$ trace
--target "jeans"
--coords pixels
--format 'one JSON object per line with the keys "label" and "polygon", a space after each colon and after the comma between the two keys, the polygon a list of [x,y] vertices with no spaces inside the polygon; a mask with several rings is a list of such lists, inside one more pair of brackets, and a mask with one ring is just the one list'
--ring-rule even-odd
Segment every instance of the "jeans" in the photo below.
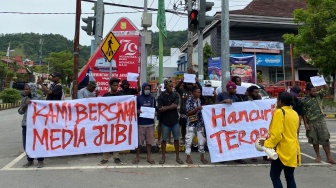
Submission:
{"label": "jeans", "polygon": [[179,140],[180,134],[180,125],[178,123],[172,126],[168,126],[163,124],[161,124],[162,135],[162,139],[163,141],[167,141],[169,133],[170,133],[171,130],[173,135],[174,140]]}
{"label": "jeans", "polygon": [[280,177],[282,170],[284,170],[285,177],[287,184],[287,188],[296,188],[296,185],[294,177],[294,172],[295,168],[294,167],[290,167],[283,165],[279,158],[276,160],[272,160],[271,164],[270,175],[273,185],[274,188],[283,188],[282,183]]}
{"label": "jeans", "polygon": [[[22,135],[23,147],[26,152],[26,137],[27,131],[26,126],[22,126]],[[35,158],[30,158],[27,153],[27,160],[29,161],[33,161],[34,159]],[[43,159],[45,158],[39,158],[36,160],[41,161],[45,160]]]}

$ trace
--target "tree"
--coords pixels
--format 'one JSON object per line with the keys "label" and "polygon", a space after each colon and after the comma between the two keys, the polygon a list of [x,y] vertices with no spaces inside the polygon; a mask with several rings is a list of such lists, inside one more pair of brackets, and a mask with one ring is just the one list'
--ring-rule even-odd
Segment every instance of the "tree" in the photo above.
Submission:
{"label": "tree", "polygon": [[[294,11],[294,22],[299,24],[298,35],[290,34],[286,34],[283,36],[286,43],[294,43],[294,53],[297,55],[305,54],[311,58],[310,64],[321,69],[321,72],[325,75],[329,75],[333,73],[336,69],[336,62],[335,64],[336,56],[336,19],[335,21],[336,13],[336,0],[307,0],[307,9],[298,9]],[[336,98],[334,95],[334,99],[336,103]]]}
{"label": "tree", "polygon": [[206,42],[205,46],[204,44],[203,53],[203,63],[204,61],[203,68],[204,78],[207,79],[209,79],[208,74],[208,59],[215,56],[215,54],[212,49],[210,45]]}
{"label": "tree", "polygon": [[62,74],[62,78],[61,79],[63,84],[68,84],[70,78],[71,80],[73,73],[73,56],[70,51],[63,51],[61,52],[54,52],[50,53],[48,57],[47,56],[46,61],[50,62],[50,65],[49,65],[52,72],[59,72]]}
{"label": "tree", "polygon": [[155,69],[154,71],[155,65],[154,63],[148,63],[147,68],[147,80],[150,81],[152,76],[155,74]]}

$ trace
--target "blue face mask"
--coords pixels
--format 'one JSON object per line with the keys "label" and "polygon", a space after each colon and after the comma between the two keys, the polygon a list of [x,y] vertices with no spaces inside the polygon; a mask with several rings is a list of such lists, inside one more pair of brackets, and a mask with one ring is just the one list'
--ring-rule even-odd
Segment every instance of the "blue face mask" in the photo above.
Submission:
{"label": "blue face mask", "polygon": [[150,90],[144,90],[144,94],[147,95],[151,94],[150,93]]}

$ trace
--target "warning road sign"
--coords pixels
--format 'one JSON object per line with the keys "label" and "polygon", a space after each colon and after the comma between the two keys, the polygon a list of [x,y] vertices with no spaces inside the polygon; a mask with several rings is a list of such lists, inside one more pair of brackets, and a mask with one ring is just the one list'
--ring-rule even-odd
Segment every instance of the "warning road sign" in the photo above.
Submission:
{"label": "warning road sign", "polygon": [[113,34],[114,33],[110,32],[103,43],[101,49],[104,55],[108,61],[111,61],[113,57],[116,53],[120,46],[120,44],[119,42]]}

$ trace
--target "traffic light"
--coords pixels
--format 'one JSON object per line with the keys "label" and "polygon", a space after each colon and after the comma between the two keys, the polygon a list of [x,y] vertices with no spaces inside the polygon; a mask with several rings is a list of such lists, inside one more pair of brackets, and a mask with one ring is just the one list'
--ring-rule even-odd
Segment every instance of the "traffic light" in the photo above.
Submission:
{"label": "traffic light", "polygon": [[206,28],[205,27],[205,26],[212,22],[214,19],[214,17],[210,16],[206,16],[206,12],[211,10],[214,5],[214,2],[206,2],[206,0],[200,0],[200,4],[199,6],[200,8],[198,22],[199,20],[198,27],[200,29]]}
{"label": "traffic light", "polygon": [[189,30],[193,31],[197,30],[199,22],[198,24],[198,11],[196,10],[192,10],[189,15],[189,21],[190,19],[189,26]]}
{"label": "traffic light", "polygon": [[86,33],[90,36],[91,36],[94,30],[93,29],[93,23],[94,17],[89,17],[85,18],[82,18],[82,21],[86,23],[86,26],[81,26],[81,27],[85,32],[86,30]]}

